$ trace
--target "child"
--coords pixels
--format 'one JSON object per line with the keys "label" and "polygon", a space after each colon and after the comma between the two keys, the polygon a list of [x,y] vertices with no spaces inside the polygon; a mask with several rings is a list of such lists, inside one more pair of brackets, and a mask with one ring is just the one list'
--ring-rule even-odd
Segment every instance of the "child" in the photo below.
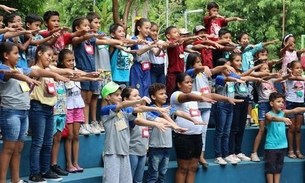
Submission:
{"label": "child", "polygon": [[[10,42],[13,42],[18,45],[18,48],[20,57],[18,62],[18,66],[23,67],[28,67],[27,61],[26,58],[26,51],[30,43],[32,38],[32,34],[29,34],[29,37],[27,41],[23,35],[22,35],[9,39]],[[23,23],[21,17],[17,14],[9,14],[5,19],[6,25],[10,28],[15,28],[18,30],[23,30]]]}
{"label": "child", "polygon": [[[111,68],[112,80],[117,83],[126,85],[126,87],[129,82],[130,74],[129,69],[130,71],[131,54],[129,54],[127,49],[120,49],[117,47],[110,46],[112,47],[109,47],[110,59]],[[124,40],[126,35],[125,30],[123,26],[119,24],[114,24],[110,26],[110,34],[111,38],[118,40]]]}
{"label": "child", "polygon": [[204,24],[204,25],[207,29],[207,34],[211,35],[212,36],[211,40],[216,41],[218,40],[218,33],[221,28],[228,25],[226,24],[231,21],[244,21],[247,19],[243,19],[238,17],[232,17],[226,18],[220,15],[219,16],[218,10],[219,12],[219,7],[217,3],[215,2],[209,2],[207,5],[208,16],[205,16],[203,20]]}
{"label": "child", "polygon": [[[76,68],[77,68],[85,72],[95,72],[96,70],[94,58],[94,46],[97,45],[106,44],[119,45],[123,43],[121,41],[105,39],[105,35],[89,33],[90,29],[90,24],[87,18],[81,17],[74,20],[72,26],[72,32],[81,31],[87,32],[86,34],[80,37],[72,37],[73,51],[74,49]],[[84,100],[85,104],[84,112],[85,122],[84,126],[86,130],[94,134],[99,134],[102,132],[96,128],[92,128],[89,124],[89,110],[91,102],[93,92],[98,89],[98,81],[82,81],[81,84],[82,96]]]}
{"label": "child", "polygon": [[[37,46],[45,43],[54,37],[52,34],[45,38],[42,37],[39,33],[35,32],[32,36],[32,41],[31,39],[30,44],[27,49],[26,56],[28,66],[30,67],[33,65],[34,65]],[[42,18],[39,15],[35,14],[30,14],[26,16],[25,21],[27,29],[30,30],[36,31],[41,29],[41,25],[43,22]],[[29,39],[29,35],[25,35],[25,40]]]}
{"label": "child", "polygon": [[[57,93],[54,82],[53,78],[49,77],[53,77],[58,81],[68,81],[68,79],[52,72],[48,71],[55,76],[50,76],[52,75],[42,77],[38,77],[38,81],[42,84],[33,88],[30,95],[31,101],[31,106],[29,116],[30,126],[32,134],[32,142],[30,150],[30,176],[29,180],[32,182],[41,182],[46,183],[45,179],[51,179],[49,180],[59,181],[63,179],[51,170],[51,158],[52,144],[54,125],[54,106],[57,100],[56,93]],[[38,69],[43,71],[50,70],[58,72],[61,74],[70,74],[70,72],[60,72],[50,67],[50,62],[52,58],[53,50],[49,47],[45,45],[42,45],[37,48],[36,61],[36,65],[32,66],[32,68]]]}
{"label": "child", "polygon": [[[273,77],[278,77],[278,74],[275,75],[272,75],[264,77],[265,82],[256,82],[254,86],[255,86],[254,91],[254,102],[259,104],[258,105],[258,113],[259,127],[259,131],[255,139],[254,144],[253,150],[251,154],[251,161],[257,162],[261,161],[260,160],[257,154],[257,150],[263,136],[264,136],[265,132],[265,127],[264,123],[265,119],[265,115],[269,110],[270,112],[271,108],[268,101],[271,93],[276,91],[273,83],[277,83],[287,79],[290,75],[287,75],[276,79]],[[270,73],[269,67],[268,63],[264,63],[263,61],[257,61],[256,60],[255,65],[264,64],[255,72],[263,72]]]}
{"label": "child", "polygon": [[[175,179],[176,183],[183,183],[187,181],[190,182],[194,182],[199,159],[202,149],[202,137],[203,125],[196,125],[188,120],[178,117],[175,120],[180,127],[188,129],[187,132],[183,133],[175,132],[173,135],[173,141],[177,157],[178,167],[176,173]],[[188,74],[184,73],[177,74],[175,92],[171,95],[170,99],[170,103],[172,107],[185,112],[192,117],[198,121],[202,122],[202,118],[199,110],[197,102],[208,102],[215,103],[216,101],[203,96],[199,93],[191,93],[193,85],[192,79]]]}
{"label": "child", "polygon": [[[163,134],[157,128],[153,128],[150,134],[149,145],[148,162],[147,183],[153,183],[157,182],[164,183],[168,165],[169,161],[170,150],[172,146],[172,130],[168,127]],[[155,83],[149,87],[149,94],[153,102],[153,106],[162,107],[168,107],[166,104],[167,97],[166,92],[166,85],[159,83]],[[198,121],[191,117],[186,113],[182,111],[178,111],[170,106],[170,111],[169,116],[175,118],[178,116],[184,118],[197,125],[204,125],[205,123]],[[166,118],[167,120],[166,115],[161,114],[157,112],[153,112],[156,116],[160,116]],[[168,120],[173,122],[176,127],[173,129],[178,129],[176,124],[172,120]]]}
{"label": "child", "polygon": [[[101,111],[103,124],[105,128],[105,145],[104,168],[103,183],[123,183],[127,182],[129,183],[133,182],[132,179],[132,175],[130,166],[129,153],[130,130],[129,130],[128,126],[133,126],[133,120],[136,124],[140,119],[135,117],[132,113],[142,112],[146,112],[140,107],[134,107],[136,108],[129,107],[138,104],[148,102],[149,104],[150,100],[146,97],[144,97],[139,100],[131,101],[121,101],[121,93],[120,86],[114,82],[110,82],[104,86],[102,90],[102,97],[107,101],[107,105],[102,107]],[[159,109],[162,113],[166,111]]]}
{"label": "child", "polygon": [[[148,90],[150,83],[151,85],[150,77],[150,73],[151,63],[149,56],[149,52],[152,48],[156,46],[155,44],[146,45],[142,44],[138,44],[131,47],[131,50],[134,50],[135,52],[133,55],[134,59],[133,64],[130,69],[130,86],[134,86],[135,87],[139,90],[140,94],[140,96],[148,96]],[[146,41],[150,41],[152,40],[148,37],[149,35],[151,24],[148,19],[142,18],[138,20],[137,19],[135,26],[135,36],[132,37],[133,40],[140,40],[144,42]]]}
{"label": "child", "polygon": [[[151,84],[157,83],[161,83],[165,84],[165,64],[164,66],[165,60],[165,53],[163,49],[155,48],[153,48],[152,51],[149,52],[149,56],[151,63],[150,75],[151,79]],[[151,26],[149,36],[151,39],[151,40],[156,42],[160,44],[164,44],[165,42],[161,40],[158,40],[158,35],[159,29],[157,24],[153,22],[151,22]]]}
{"label": "child", "polygon": [[[301,75],[303,71],[301,64],[299,61],[291,61],[287,66],[291,71],[292,76],[287,79],[285,83],[286,87],[286,108],[289,109],[293,109],[297,107],[304,107],[304,80],[305,78]],[[288,132],[288,157],[291,158],[298,158],[303,159],[305,158],[300,151],[301,149],[301,128],[303,121],[303,113],[297,113],[292,115],[288,115],[288,118],[290,118],[292,123],[289,127]],[[295,138],[295,146],[296,150],[294,153],[294,136]]]}
{"label": "child", "polygon": [[289,34],[285,36],[282,41],[282,47],[281,45],[280,55],[283,59],[282,66],[283,74],[286,74],[287,72],[287,64],[295,60],[298,60],[298,56],[305,52],[305,49],[301,50],[295,50],[295,39],[293,35],[294,34]]}
{"label": "child", "polygon": [[265,125],[267,130],[265,148],[265,158],[264,156],[265,164],[265,168],[266,178],[268,183],[280,183],[280,178],[284,163],[285,149],[287,148],[286,129],[285,125],[291,125],[292,121],[284,116],[289,115],[296,114],[305,112],[305,107],[297,107],[293,109],[288,110],[288,109],[284,110],[284,102],[285,98],[282,94],[276,93],[271,93],[269,98],[271,109],[265,116]]}
{"label": "child", "polygon": [[[234,69],[229,67],[231,66],[225,65],[221,66],[210,69],[206,66],[202,66],[202,64],[201,55],[196,53],[190,53],[188,59],[187,58],[186,73],[188,73],[193,79],[194,77],[193,91],[199,91],[200,93],[204,95],[208,95],[213,99],[217,101],[225,101],[231,104],[234,104],[234,102],[242,102],[242,100],[236,100],[233,98],[229,98],[224,95],[220,95],[212,93],[211,94],[211,90],[209,82],[210,76],[223,71],[224,70],[229,70],[229,69],[233,70]],[[210,114],[210,110],[212,106],[210,103],[203,102],[199,102],[198,105],[201,115],[203,121],[208,122],[209,120]],[[207,125],[206,124],[203,128],[202,135],[202,144],[203,142],[202,151],[199,163],[203,165],[204,168],[208,168],[208,164],[204,158],[205,145],[207,129]]]}

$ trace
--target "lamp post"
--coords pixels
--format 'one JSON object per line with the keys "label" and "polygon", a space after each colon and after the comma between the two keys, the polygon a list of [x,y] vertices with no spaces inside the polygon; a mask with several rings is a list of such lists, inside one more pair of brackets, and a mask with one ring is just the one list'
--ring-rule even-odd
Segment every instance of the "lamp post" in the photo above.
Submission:
{"label": "lamp post", "polygon": [[169,21],[169,4],[168,0],[166,0],[166,27],[168,27]]}
{"label": "lamp post", "polygon": [[188,19],[187,21],[188,14],[193,13],[203,12],[203,9],[199,9],[195,10],[186,11],[185,10],[184,15],[185,28],[187,31],[188,23]]}

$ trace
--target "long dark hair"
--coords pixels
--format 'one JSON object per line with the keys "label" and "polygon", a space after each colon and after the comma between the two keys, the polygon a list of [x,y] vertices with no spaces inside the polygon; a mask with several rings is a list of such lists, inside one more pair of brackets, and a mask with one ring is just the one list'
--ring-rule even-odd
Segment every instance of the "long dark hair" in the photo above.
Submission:
{"label": "long dark hair", "polygon": [[190,76],[186,73],[184,72],[180,73],[179,73],[176,78],[175,84],[175,88],[174,91],[179,91],[178,83],[182,83],[185,79],[186,76]]}
{"label": "long dark hair", "polygon": [[135,26],[135,28],[134,32],[135,36],[139,35],[139,32],[137,28],[142,26],[145,22],[151,22],[149,20],[145,18],[140,18],[142,19],[137,20]]}
{"label": "long dark hair", "polygon": [[189,54],[187,58],[186,65],[186,70],[193,68],[193,67],[195,63],[197,58],[199,58],[201,61],[202,63],[202,59],[200,54],[195,52],[193,52]]}

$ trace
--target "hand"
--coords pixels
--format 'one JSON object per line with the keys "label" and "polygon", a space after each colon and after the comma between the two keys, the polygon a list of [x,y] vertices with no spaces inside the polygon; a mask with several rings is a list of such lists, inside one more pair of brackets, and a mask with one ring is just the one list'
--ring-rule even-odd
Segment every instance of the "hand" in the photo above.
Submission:
{"label": "hand", "polygon": [[19,9],[9,7],[4,5],[0,5],[0,9],[1,8],[8,13],[11,13],[12,11],[16,11]]}
{"label": "hand", "polygon": [[219,49],[223,49],[225,47],[222,45],[217,43],[216,42],[215,47]]}
{"label": "hand", "polygon": [[75,32],[74,31],[74,35],[77,37],[83,36],[89,32],[86,30],[79,30]]}
{"label": "hand", "polygon": [[194,119],[193,121],[194,125],[207,125],[209,123],[200,121]]}
{"label": "hand", "polygon": [[234,105],[236,104],[234,103],[239,103],[245,101],[242,99],[238,99],[228,98],[228,102]]}
{"label": "hand", "polygon": [[69,79],[60,75],[55,73],[55,78],[54,76],[55,81],[61,81],[66,82],[71,81]]}
{"label": "hand", "polygon": [[141,98],[140,101],[141,104],[147,104],[145,103],[150,104],[151,103],[151,99],[145,96]]}
{"label": "hand", "polygon": [[32,86],[34,85],[37,86],[41,84],[42,83],[34,79],[29,78],[26,82]]}
{"label": "hand", "polygon": [[186,128],[178,127],[173,129],[176,130],[176,131],[182,133],[184,133],[188,130]]}
{"label": "hand", "polygon": [[157,111],[162,114],[163,113],[168,113],[170,110],[170,106],[166,107],[161,108],[163,107],[159,108],[161,107],[156,107]]}
{"label": "hand", "polygon": [[164,124],[162,123],[155,122],[154,126],[159,129],[160,132],[165,132],[166,130],[166,128]]}
{"label": "hand", "polygon": [[204,68],[204,73],[209,77],[213,76],[212,75],[211,71],[210,71],[209,67],[205,66],[203,66]]}
{"label": "hand", "polygon": [[37,33],[41,30],[40,29],[36,29],[34,30],[30,30],[31,34]]}
{"label": "hand", "polygon": [[236,82],[239,83],[247,83],[245,81],[240,79],[236,79]]}
{"label": "hand", "polygon": [[236,48],[236,49],[233,50],[234,53],[241,53],[241,50]]}
{"label": "hand", "polygon": [[107,35],[105,34],[95,34],[95,37],[99,39],[101,39],[105,37]]}
{"label": "hand", "polygon": [[287,125],[291,125],[292,123],[290,119],[288,118],[283,118],[283,122]]}
{"label": "hand", "polygon": [[62,31],[68,31],[72,30],[68,27],[64,26],[59,29]]}

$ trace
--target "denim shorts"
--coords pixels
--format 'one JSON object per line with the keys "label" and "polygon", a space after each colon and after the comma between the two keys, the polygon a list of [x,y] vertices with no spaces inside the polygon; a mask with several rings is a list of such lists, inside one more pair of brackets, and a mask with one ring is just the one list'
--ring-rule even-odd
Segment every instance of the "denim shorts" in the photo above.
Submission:
{"label": "denim shorts", "polygon": [[265,119],[265,114],[271,110],[271,107],[269,102],[262,102],[258,104],[258,120],[260,121],[264,121]]}
{"label": "denim shorts", "polygon": [[54,122],[53,135],[55,135],[55,133],[59,131],[60,132],[62,132],[65,127],[66,121],[66,115],[64,114],[57,114],[59,115],[54,115]]}
{"label": "denim shorts", "polygon": [[98,90],[99,85],[98,81],[83,81],[85,82],[81,82],[81,90],[90,91],[92,91],[93,92]]}
{"label": "denim shorts", "polygon": [[[294,102],[286,101],[286,109],[293,109],[297,107],[304,107],[304,103],[298,103]],[[297,113],[295,114],[291,114],[286,117],[291,118],[295,118],[297,114],[298,115],[303,115],[303,113]]]}
{"label": "denim shorts", "polygon": [[0,113],[0,127],[2,132],[3,140],[10,141],[23,141],[25,140],[29,122],[28,117],[28,110],[17,110],[11,109],[1,108]]}

